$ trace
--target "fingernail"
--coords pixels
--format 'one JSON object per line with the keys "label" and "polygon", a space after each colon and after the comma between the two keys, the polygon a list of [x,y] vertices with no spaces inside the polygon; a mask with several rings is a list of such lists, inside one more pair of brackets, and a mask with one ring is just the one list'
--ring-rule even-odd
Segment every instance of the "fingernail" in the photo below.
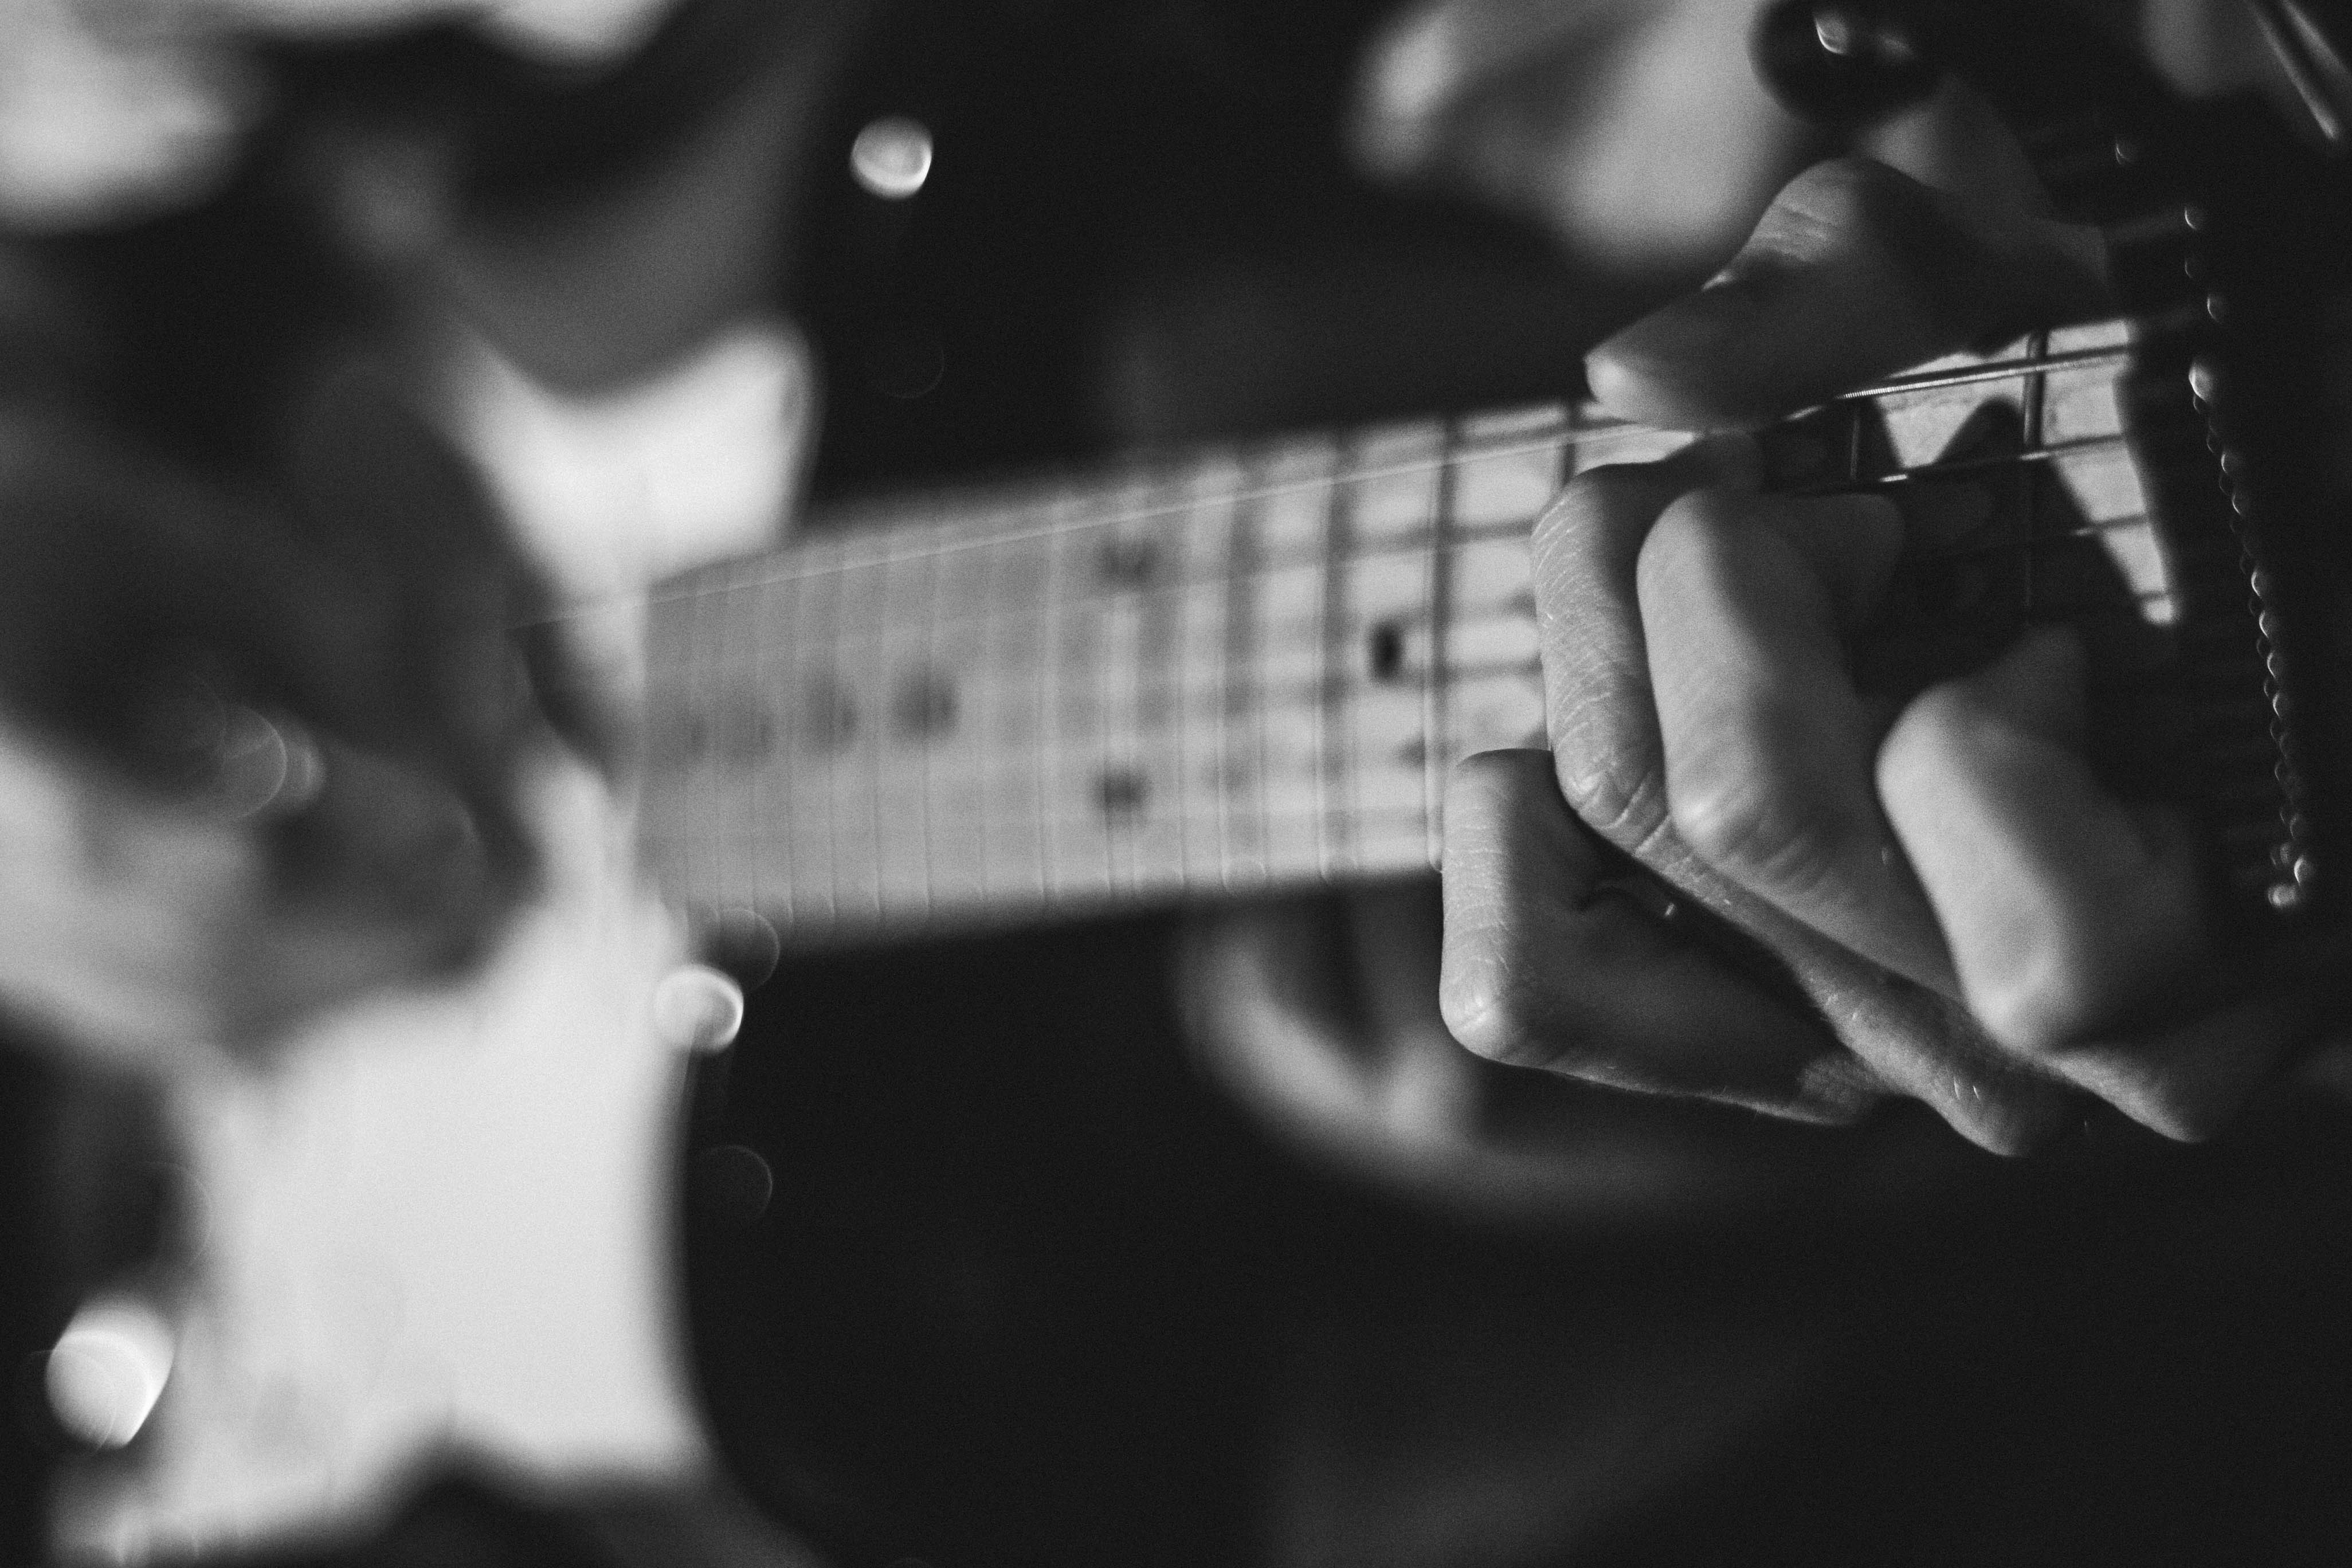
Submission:
{"label": "fingernail", "polygon": [[718,1052],[731,1044],[740,1030],[745,1013],[744,991],[726,974],[703,965],[688,963],[670,972],[656,985],[650,1004],[656,1035],[673,1048],[703,1053]]}

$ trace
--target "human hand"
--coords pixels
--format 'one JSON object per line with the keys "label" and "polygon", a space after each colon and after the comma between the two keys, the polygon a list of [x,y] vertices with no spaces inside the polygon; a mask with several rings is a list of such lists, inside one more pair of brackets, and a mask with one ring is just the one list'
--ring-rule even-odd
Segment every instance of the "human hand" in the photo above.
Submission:
{"label": "human hand", "polygon": [[[1498,753],[1466,763],[1448,800],[1446,1017],[1480,1053],[1581,1077],[1832,1121],[1852,1117],[1888,1089],[1923,1099],[1969,1138],[2000,1151],[2027,1148],[2074,1117],[2084,1092],[2173,1137],[2212,1131],[2321,1024],[2332,1000],[2321,985],[2221,972],[2179,822],[2106,795],[2083,759],[2080,654],[2063,632],[2032,635],[1986,668],[1892,709],[1854,687],[1843,641],[1873,614],[1913,520],[1874,498],[1763,499],[1751,447],[1738,437],[1708,441],[1662,465],[1599,470],[1578,480],[1538,524],[1533,546],[1553,753]],[[1717,283],[1626,331],[1591,357],[1594,392],[1628,417],[1697,429],[1748,426],[1913,363],[2097,305],[2082,237],[2039,217],[2030,192],[2009,205],[1956,199],[1855,160],[1819,166],[1788,186]],[[1802,1001],[1673,927],[1708,923],[1692,906],[1728,919],[1786,964]],[[1622,852],[1673,884],[1687,914],[1664,925],[1608,889],[1623,875]]]}
{"label": "human hand", "polygon": [[19,419],[0,433],[0,521],[12,563],[0,592],[0,1007],[40,1038],[152,1064],[256,1047],[299,1015],[383,984],[451,972],[477,954],[530,887],[536,858],[517,802],[520,773],[546,728],[509,626],[527,618],[534,593],[465,468],[378,391],[357,380],[318,398],[287,493],[252,500],[67,423]]}

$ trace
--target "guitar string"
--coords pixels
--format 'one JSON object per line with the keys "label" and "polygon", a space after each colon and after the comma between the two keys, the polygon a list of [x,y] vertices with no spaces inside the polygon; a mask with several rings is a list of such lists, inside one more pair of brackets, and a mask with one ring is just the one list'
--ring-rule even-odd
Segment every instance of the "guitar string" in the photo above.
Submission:
{"label": "guitar string", "polygon": [[[578,602],[514,625],[513,629],[577,619],[627,604],[660,604],[749,590],[778,582],[856,571],[1017,544],[1032,539],[1126,528],[1148,520],[1195,516],[1226,507],[1245,508],[1282,497],[1437,473],[1450,468],[1534,454],[1576,457],[1581,468],[1616,449],[1696,437],[1613,420],[1586,424],[1581,410],[1571,410],[1556,429],[1498,442],[1466,442],[1408,462],[1369,465],[1118,509],[1107,504],[1121,491],[1176,486],[1196,477],[1213,458],[1089,488],[1075,485],[1033,491],[950,492],[888,505],[895,521],[866,529],[833,527],[771,553],[767,571],[747,576],[745,563],[715,569],[716,582],[701,578]],[[2120,366],[2128,357],[2124,350],[2097,350],[1898,380],[1833,400],[1822,409],[1874,404],[1908,394],[2002,380],[2041,381],[2063,370]],[[1986,460],[2016,464],[2124,441],[2116,435]],[[971,514],[1015,513],[1023,521],[1009,531],[968,526]],[[958,523],[908,520],[908,509],[956,513]],[[1261,467],[1308,449],[1275,447],[1256,460]],[[1930,463],[1886,476],[1928,478],[1940,468]],[[884,503],[834,508],[823,515],[842,519]],[[1793,422],[1764,433],[1800,431]],[[1433,422],[1427,432],[1435,440],[1444,426]],[[1335,437],[1328,454],[1337,459],[1340,442]]]}
{"label": "guitar string", "polygon": [[[1772,492],[1801,497],[1864,491],[1900,493],[1906,487],[1964,479],[1990,484],[2032,468],[2128,448],[2126,437],[2088,437],[2018,453],[1931,463],[1857,482],[1838,481],[1813,488]],[[1066,607],[1125,600],[1133,595],[1181,594],[1198,588],[1221,588],[1240,576],[1259,580],[1335,563],[1329,552],[1309,550],[1269,559],[1260,552],[1242,573],[1209,570],[1196,574],[1156,575],[1133,584],[1103,584],[1097,573],[1087,575],[1081,593],[1053,595]],[[1423,561],[1434,552],[1454,559],[1483,546],[1525,539],[1530,521],[1440,528],[1433,522],[1353,547],[1336,556],[1336,564],[1353,567],[1392,557]],[[2065,548],[2080,541],[2146,525],[2145,512],[2088,521],[2074,528],[2039,531],[2026,541],[1963,546],[1923,559],[1955,559],[1986,550],[2018,549],[2039,551]],[[796,576],[733,583],[704,590],[698,597],[751,592],[808,579]],[[900,557],[863,564],[861,571],[913,570],[928,563],[930,557]],[[998,612],[992,606],[969,615],[951,613],[938,617],[944,621],[985,618]]]}
{"label": "guitar string", "polygon": [[[1110,510],[1109,498],[1134,489],[1166,489],[1189,481],[1217,459],[1202,458],[1087,486],[1065,485],[1040,491],[949,491],[923,501],[926,510],[950,510],[965,523],[971,513],[1011,510],[1023,515],[1024,525],[1008,533],[946,533],[936,521],[907,521],[903,500],[839,509],[851,517],[869,508],[900,519],[866,529],[849,528],[775,553],[783,557],[841,552],[844,559],[805,563],[806,574],[821,574],[1015,542],[1044,533],[1106,530],[1143,521],[1391,478],[1416,477],[1446,468],[1533,453],[1601,455],[1616,447],[1696,439],[1695,433],[1666,431],[1599,416],[1587,404],[1566,410],[1559,424],[1534,437],[1519,432],[1507,441],[1472,441],[1402,463],[1378,463],[1161,501],[1123,510]],[[2068,369],[2117,368],[2127,362],[2127,350],[2101,348],[1914,374],[1831,400],[1762,434],[1800,434],[1804,418],[1834,408],[1885,402],[1905,395],[2005,379],[2039,384]],[[1413,428],[1414,443],[1440,444],[1445,422],[1433,419]],[[680,584],[677,597],[759,582],[738,578],[725,583]],[[1348,433],[1313,437],[1323,444],[1317,455],[1336,459]],[[1261,467],[1309,449],[1295,446],[1258,458]],[[1360,445],[1394,438],[1377,430],[1353,433]],[[779,562],[778,575],[803,575],[803,562]],[[914,535],[922,548],[897,550],[893,535]],[[1076,511],[1076,517],[1052,518],[1056,511]],[[1230,466],[1249,467],[1236,457]]]}
{"label": "guitar string", "polygon": [[[1588,456],[1605,445],[1609,432],[1563,430],[1540,442],[1522,442],[1513,447],[1480,447],[1458,442],[1440,445],[1440,450],[1429,459],[1412,465],[1391,465],[1372,474],[1434,473],[1440,486],[1465,464],[1499,454],[1541,452],[1557,459]],[[1462,543],[1450,545],[1435,537],[1445,531],[1449,510],[1442,494],[1431,525],[1431,538],[1409,537],[1386,539],[1379,546],[1336,553],[1339,561],[1349,563],[1385,553],[1408,553],[1440,562],[1477,544],[1522,533],[1524,528],[1507,526],[1460,533]],[[1080,830],[1089,836],[1120,837],[1090,812],[1064,815],[1045,811],[1048,781],[1040,779],[1039,816],[1041,852],[1036,866],[1025,868],[1022,880],[1045,892],[1050,883],[1064,880],[1045,861],[1053,858],[1043,853],[1043,844],[1055,828]],[[1886,476],[1884,483],[1927,480],[1942,474],[1992,469],[2014,472],[2029,460],[2047,460],[2052,454],[2045,450],[1957,463],[1932,464]],[[1331,811],[1319,765],[1314,770],[1316,802],[1282,807],[1264,798],[1255,816],[1265,833],[1271,834],[1281,822],[1291,821],[1318,825],[1318,831]],[[1442,689],[1492,675],[1532,675],[1533,668],[1526,663],[1482,667],[1455,665],[1443,657],[1442,650],[1432,649],[1436,655],[1423,676],[1430,689]],[[1211,781],[1221,786],[1213,790],[1210,803],[1204,808],[1193,788],[1181,786],[1174,808],[1162,805],[1155,815],[1162,823],[1172,817],[1180,824],[1214,813],[1220,821],[1220,849],[1225,848],[1222,817],[1230,805],[1230,793],[1222,781]],[[1108,518],[1098,515],[1054,530],[1065,533],[1107,529],[1120,521],[1152,516],[1180,515],[1234,501],[1234,497],[1203,498],[1196,496],[1177,503],[1142,510]],[[1130,605],[1182,592],[1202,581],[1224,582],[1225,576],[1213,575],[1207,578],[1154,582],[1122,594],[1115,592],[1079,596],[1083,598],[1126,598]],[[2107,520],[2033,540],[2027,550],[2047,549],[2072,540],[2145,522],[2143,518]],[[1321,490],[1327,505],[1341,485],[1361,482],[1367,472],[1360,468],[1351,473],[1320,477],[1280,489],[1294,490]],[[1331,701],[1335,681],[1328,677],[1292,688],[1303,700],[1301,708],[1312,710]],[[847,570],[856,565],[885,567],[919,564],[921,554],[937,555],[945,552],[896,552],[860,563],[832,563],[833,570]],[[1132,754],[1139,746],[1170,743],[1167,737],[1153,735],[1151,728],[1139,721],[1123,726],[1123,749]],[[1433,817],[1424,800],[1420,809],[1389,808],[1386,814],[1396,816],[1400,825],[1425,832]],[[935,787],[924,789],[926,813],[940,810],[944,820],[962,821],[964,813],[947,813]],[[1967,374],[1962,379],[1983,381],[2007,378],[2019,374],[2014,367],[1988,368]],[[1181,879],[1191,855],[1180,841],[1172,864],[1168,864],[1165,874]],[[2074,444],[2061,451],[2082,451],[2122,445],[2120,437]],[[1366,747],[1349,746],[1351,778],[1359,772],[1365,758]],[[1066,508],[1085,503],[1084,494],[1066,491],[1050,503]],[[1152,870],[1139,861],[1133,861],[1128,880],[1140,883]],[[2029,392],[2038,387],[2047,372],[2029,371],[2019,378],[2027,383]],[[1232,736],[1230,718],[1214,727],[1221,736],[1220,752]],[[1280,702],[1270,708],[1262,702],[1254,705],[1261,721],[1276,716]],[[1433,735],[1424,722],[1422,742],[1444,747],[1448,737]],[[1104,863],[1105,881],[1113,888],[1120,880],[1109,863]],[[1350,680],[1344,683],[1353,691],[1387,682]],[[777,837],[797,837],[761,832],[754,835],[763,841]],[[1279,492],[1274,488],[1262,486],[1256,493],[1261,497]],[[887,890],[877,887],[872,889],[877,901],[886,897]],[[1079,777],[1097,776],[1100,768],[1087,768]],[[1181,698],[1174,706],[1180,715],[1188,710]],[[986,742],[983,737],[975,736],[984,754]],[[1261,844],[1272,859],[1273,845]],[[978,542],[983,544],[1003,542],[1001,538]],[[1954,555],[1983,552],[1979,551],[1952,552]],[[1265,781],[1260,780],[1259,794],[1265,795]],[[1650,435],[1620,430],[1619,435]],[[1586,437],[1581,442],[1570,439],[1579,434]],[[1268,573],[1284,569],[1278,565],[1265,570]],[[1352,853],[1347,858],[1354,861],[1361,858]],[[933,604],[937,604],[935,572]],[[931,629],[936,632],[937,619],[932,619]],[[1322,595],[1318,602],[1328,602],[1328,595]],[[1334,563],[1327,553],[1326,566]],[[1277,695],[1271,688],[1264,694]]]}

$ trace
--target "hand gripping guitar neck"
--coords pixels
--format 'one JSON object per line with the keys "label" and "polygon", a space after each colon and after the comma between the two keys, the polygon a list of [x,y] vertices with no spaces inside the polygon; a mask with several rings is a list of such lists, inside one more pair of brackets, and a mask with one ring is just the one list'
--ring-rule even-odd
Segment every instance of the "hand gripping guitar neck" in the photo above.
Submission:
{"label": "hand gripping guitar neck", "polygon": [[2067,6],[2041,0],[1791,0],[1767,12],[1755,37],[1759,67],[1782,98],[1816,121],[1853,125],[1919,99],[1952,72],[1991,105],[2015,132],[2065,220],[2095,226],[2105,241],[2111,291],[2130,326],[2130,363],[2116,392],[2147,503],[2160,591],[2084,569],[2095,525],[2056,514],[2028,466],[1998,591],[1969,606],[1997,634],[2058,618],[2080,625],[2092,657],[2094,762],[2122,794],[2184,805],[2201,845],[2217,923],[2232,942],[2255,947],[2342,922],[2352,910],[2352,551],[2342,457],[2344,291],[2352,258],[2352,204],[2344,161],[2347,77],[2336,47],[2299,0],[2255,5],[2315,129],[2305,137],[2255,94],[2193,102],[2174,92],[2127,49]]}

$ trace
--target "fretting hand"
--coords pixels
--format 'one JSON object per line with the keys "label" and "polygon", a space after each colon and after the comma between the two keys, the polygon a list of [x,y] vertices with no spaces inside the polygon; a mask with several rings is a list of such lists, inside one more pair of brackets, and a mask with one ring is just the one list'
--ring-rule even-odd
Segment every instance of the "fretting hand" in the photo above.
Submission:
{"label": "fretting hand", "polygon": [[[2316,984],[2244,984],[2221,973],[2200,913],[2185,827],[2167,813],[2126,806],[2095,784],[2084,757],[2081,651],[2063,631],[2032,633],[1988,667],[1885,712],[1849,678],[1843,637],[1871,617],[1905,540],[1906,520],[1875,498],[1764,499],[1746,438],[1726,436],[1660,464],[1581,477],[1538,524],[1534,551],[1553,751],[1474,758],[1458,774],[1448,803],[1446,1016],[1479,1053],[1591,1079],[1843,1121],[1890,1090],[1920,1098],[1979,1144],[2021,1150],[2073,1121],[2087,1094],[2177,1138],[2212,1131],[2322,1026],[2331,1000]],[[2032,201],[1955,200],[1873,163],[1819,165],[1784,189],[1741,254],[1713,285],[1625,331],[1591,357],[1594,392],[1618,414],[1686,429],[1745,428],[1914,363],[2098,306],[2094,268],[2081,237],[2035,216]],[[1811,1009],[1625,896],[1623,854],[1763,941],[1796,974]]]}

